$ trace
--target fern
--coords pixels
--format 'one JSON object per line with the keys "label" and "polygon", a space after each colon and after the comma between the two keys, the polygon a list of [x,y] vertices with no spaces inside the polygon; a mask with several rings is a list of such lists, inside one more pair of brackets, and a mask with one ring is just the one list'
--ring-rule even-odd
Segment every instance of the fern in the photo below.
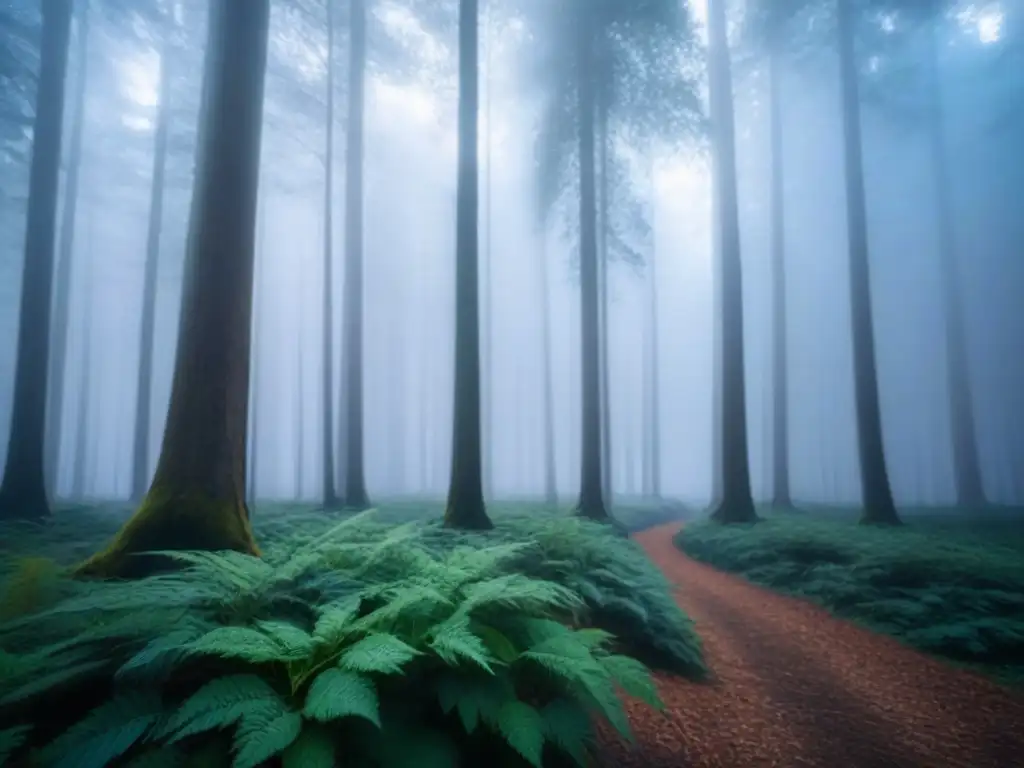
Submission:
{"label": "fern", "polygon": [[381,633],[373,633],[360,640],[346,650],[341,656],[338,663],[340,667],[358,672],[370,672],[386,674],[396,674],[401,672],[404,665],[421,653],[394,635]]}
{"label": "fern", "polygon": [[271,758],[280,754],[296,741],[302,729],[303,722],[300,714],[291,710],[275,711],[269,709],[254,711],[244,715],[235,735],[233,768],[255,768]]}
{"label": "fern", "polygon": [[193,735],[227,727],[236,723],[248,714],[263,711],[279,712],[286,707],[276,691],[262,678],[253,674],[240,674],[216,678],[201,687],[161,724],[157,730],[158,737],[167,743],[172,743]]}
{"label": "fern", "polygon": [[514,699],[505,702],[497,714],[496,725],[504,739],[529,763],[537,768],[541,768],[541,761],[545,737],[544,721],[539,712],[533,707]]}
{"label": "fern", "polygon": [[328,722],[348,716],[362,717],[380,727],[381,724],[377,691],[371,679],[356,672],[335,668],[330,668],[319,674],[313,682],[307,694],[303,714],[309,719],[321,722]]}

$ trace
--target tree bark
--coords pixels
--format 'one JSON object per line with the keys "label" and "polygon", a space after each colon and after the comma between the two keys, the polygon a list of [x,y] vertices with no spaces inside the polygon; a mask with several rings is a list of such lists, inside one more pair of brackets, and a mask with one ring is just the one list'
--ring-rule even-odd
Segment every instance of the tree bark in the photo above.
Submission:
{"label": "tree bark", "polygon": [[251,348],[249,435],[247,485],[246,499],[251,508],[255,504],[257,491],[259,448],[259,413],[261,343],[263,323],[262,306],[264,277],[263,273],[265,240],[265,207],[263,195],[257,201],[253,288],[253,322]]}
{"label": "tree bark", "polygon": [[785,261],[784,174],[782,139],[780,88],[781,70],[778,50],[773,50],[769,66],[769,108],[771,155],[771,187],[772,267],[773,281],[772,304],[773,360],[772,397],[773,428],[772,461],[772,504],[777,507],[792,507],[789,478],[787,312]]}
{"label": "tree bark", "polygon": [[216,0],[210,4],[209,30],[198,136],[197,173],[191,210],[177,351],[168,418],[154,480],[140,508],[105,549],[75,569],[79,576],[132,577],[170,566],[157,556],[132,557],[145,551],[186,549],[229,550],[257,554],[245,500],[247,407],[249,391],[251,311],[256,211],[270,7],[270,0]]}
{"label": "tree bark", "polygon": [[541,297],[542,352],[541,374],[543,378],[543,409],[544,429],[543,433],[544,445],[544,495],[545,503],[551,506],[556,506],[558,501],[557,486],[557,471],[555,447],[554,404],[551,357],[552,353],[551,324],[551,312],[549,290],[548,254],[546,247],[546,232],[541,231],[539,238]]}
{"label": "tree bark", "polygon": [[595,167],[595,96],[592,11],[587,10],[586,0],[577,0],[579,22],[575,44],[577,60],[578,136],[578,153],[580,164],[580,261],[581,395],[581,483],[577,511],[580,516],[599,521],[611,521],[604,498],[601,455],[600,348],[600,303],[598,279],[597,214]]}
{"label": "tree bark", "polygon": [[851,319],[856,413],[863,505],[862,523],[893,525],[900,523],[893,499],[885,460],[880,411],[871,300],[869,257],[858,86],[853,34],[853,10],[849,0],[837,0],[841,96],[848,238]]}
{"label": "tree bark", "polygon": [[987,503],[979,460],[974,409],[971,395],[970,368],[967,347],[964,312],[957,260],[954,214],[948,170],[942,92],[939,74],[938,44],[933,24],[928,33],[929,59],[927,65],[929,76],[928,88],[932,111],[929,121],[928,138],[935,183],[938,243],[944,304],[945,336],[954,477],[958,506],[970,508],[984,507]]}
{"label": "tree bark", "polygon": [[345,395],[346,400],[345,421],[346,434],[344,503],[346,507],[361,510],[370,507],[365,478],[363,372],[363,225],[364,190],[363,175],[364,151],[364,96],[366,61],[366,0],[352,0],[350,22],[349,97],[346,157],[346,207],[345,212],[346,242],[344,324],[344,353],[346,382]]}
{"label": "tree bark", "polygon": [[84,126],[85,96],[88,68],[89,0],[83,0],[78,16],[75,61],[77,76],[71,110],[71,128],[63,205],[61,215],[58,250],[54,280],[52,346],[49,363],[51,376],[45,442],[45,469],[47,480],[47,491],[51,496],[55,494],[59,475],[65,388],[72,266],[74,251]]}
{"label": "tree bark", "polygon": [[600,167],[597,175],[599,181],[597,222],[599,227],[598,250],[599,324],[598,334],[600,349],[601,448],[603,493],[606,505],[613,507],[613,460],[611,444],[610,373],[608,328],[609,310],[609,252],[608,245],[610,229],[609,214],[609,161],[608,106],[603,84],[599,84],[596,91],[597,133],[597,150]]}
{"label": "tree bark", "polygon": [[27,210],[27,223],[21,291],[11,422],[3,478],[0,488],[0,519],[42,519],[50,514],[44,467],[44,449],[53,270],[65,84],[72,11],[72,0],[42,0],[43,19]]}
{"label": "tree bark", "polygon": [[494,527],[486,512],[483,494],[481,458],[481,389],[478,248],[478,212],[479,204],[477,148],[478,138],[478,27],[479,9],[477,0],[459,0],[459,51],[458,152],[456,218],[456,271],[455,368],[451,476],[444,522],[446,527],[470,529],[488,529]]}
{"label": "tree bark", "polygon": [[322,502],[325,509],[336,508],[339,503],[335,483],[334,440],[333,333],[333,233],[334,119],[334,0],[326,0],[327,30],[325,158],[325,180],[323,210],[322,336],[322,371],[321,384],[322,421],[321,430],[322,452],[321,458],[322,470]]}
{"label": "tree bark", "polygon": [[142,313],[140,329],[138,375],[133,442],[131,500],[136,503],[142,500],[148,485],[151,471],[150,444],[151,406],[157,282],[162,225],[163,207],[170,113],[170,86],[171,82],[170,61],[171,46],[169,40],[164,45],[160,64],[161,68],[159,97],[160,101],[154,138],[154,149],[142,301]]}
{"label": "tree bark", "polygon": [[708,0],[709,65],[709,92],[713,131],[712,144],[715,203],[717,208],[716,223],[720,228],[719,257],[721,280],[722,367],[721,461],[723,486],[721,499],[712,513],[712,519],[722,523],[752,522],[757,520],[750,487],[745,392],[742,275],[738,203],[731,67],[726,28],[725,0]]}
{"label": "tree bark", "polygon": [[483,202],[484,246],[482,250],[481,281],[484,295],[481,307],[482,412],[483,416],[482,438],[483,442],[483,485],[485,498],[493,499],[495,495],[495,442],[494,417],[493,310],[494,296],[493,285],[492,222],[492,162],[493,154],[492,131],[492,84],[493,38],[491,25],[493,18],[493,0],[486,2],[484,31],[485,69],[484,105],[486,128],[484,136],[484,165]]}

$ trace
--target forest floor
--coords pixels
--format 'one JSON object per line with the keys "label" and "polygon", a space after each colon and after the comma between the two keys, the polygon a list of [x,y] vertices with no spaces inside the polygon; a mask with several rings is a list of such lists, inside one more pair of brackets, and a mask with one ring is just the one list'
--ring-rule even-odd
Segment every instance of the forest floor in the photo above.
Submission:
{"label": "forest floor", "polygon": [[970,671],[960,669],[906,647],[895,640],[837,618],[805,601],[781,595],[688,558],[672,542],[678,523],[654,527],[635,536],[675,586],[678,603],[695,620],[713,678],[709,685],[659,675],[660,692],[667,709],[660,715],[637,703],[628,707],[637,743],[630,745],[607,739],[600,764],[622,768],[744,768],[748,766],[832,766],[914,768],[1003,768],[1020,764],[1024,751],[1024,695]]}

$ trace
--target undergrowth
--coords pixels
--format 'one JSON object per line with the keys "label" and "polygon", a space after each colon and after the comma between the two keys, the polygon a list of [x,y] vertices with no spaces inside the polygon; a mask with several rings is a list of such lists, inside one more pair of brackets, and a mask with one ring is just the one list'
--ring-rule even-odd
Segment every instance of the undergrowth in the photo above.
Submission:
{"label": "undergrowth", "polygon": [[993,544],[967,543],[945,535],[907,528],[879,529],[841,522],[800,518],[772,518],[750,526],[721,526],[705,523],[688,524],[677,536],[676,545],[693,558],[783,592],[809,599],[838,615],[849,618],[931,654],[979,667],[1007,681],[1024,682],[1024,563],[1019,552]]}
{"label": "undergrowth", "polygon": [[489,536],[462,534],[419,523],[386,526],[365,514],[330,527],[322,515],[261,530],[264,560],[235,553],[172,553],[186,568],[135,582],[82,583],[67,580],[45,559],[24,560],[14,570],[0,606],[8,619],[0,627],[0,763],[82,768],[112,764],[133,766],[215,765],[331,768],[340,762],[350,766],[583,765],[592,742],[594,718],[604,718],[623,735],[629,735],[619,691],[659,707],[656,690],[641,657],[696,676],[702,671],[698,640],[655,570],[632,543],[578,520],[507,519]]}

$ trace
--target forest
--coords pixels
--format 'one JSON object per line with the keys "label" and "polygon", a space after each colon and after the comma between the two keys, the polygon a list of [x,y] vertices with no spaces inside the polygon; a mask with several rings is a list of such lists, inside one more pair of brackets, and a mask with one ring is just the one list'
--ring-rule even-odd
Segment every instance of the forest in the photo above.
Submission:
{"label": "forest", "polygon": [[1024,217],[1024,7],[995,0],[11,0],[0,5],[0,435],[0,768],[476,768],[1012,767],[1024,757]]}

